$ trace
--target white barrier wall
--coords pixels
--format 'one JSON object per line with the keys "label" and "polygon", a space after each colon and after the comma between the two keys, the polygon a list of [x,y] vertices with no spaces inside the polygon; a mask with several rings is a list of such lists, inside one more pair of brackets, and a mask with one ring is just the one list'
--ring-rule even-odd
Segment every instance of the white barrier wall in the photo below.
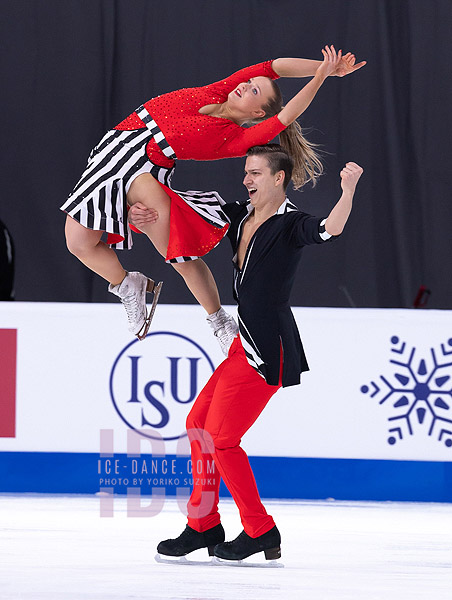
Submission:
{"label": "white barrier wall", "polygon": [[[102,434],[104,452],[127,453],[127,430],[136,429],[142,432],[144,453],[151,450],[149,438],[162,437],[166,454],[180,454],[185,418],[196,395],[223,357],[205,321],[202,309],[196,306],[160,305],[155,316],[151,334],[141,343],[127,333],[125,314],[120,304],[0,303],[0,335],[17,331],[15,414],[15,433],[13,437],[0,437],[0,452],[44,452],[99,453]],[[302,385],[279,390],[257,422],[244,438],[243,445],[250,456],[388,460],[397,461],[452,461],[452,313],[447,311],[293,308],[312,371],[303,375]],[[11,404],[11,393],[2,385],[2,405]],[[10,346],[3,344],[3,362]]]}

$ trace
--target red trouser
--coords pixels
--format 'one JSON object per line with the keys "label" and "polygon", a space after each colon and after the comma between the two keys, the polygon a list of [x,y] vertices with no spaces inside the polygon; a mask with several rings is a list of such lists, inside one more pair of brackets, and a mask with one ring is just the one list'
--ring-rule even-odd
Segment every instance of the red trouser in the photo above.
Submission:
{"label": "red trouser", "polygon": [[238,507],[245,532],[253,538],[268,532],[275,524],[272,518],[266,511],[260,499],[253,473],[246,454],[240,446],[241,438],[256,420],[270,399],[280,386],[270,386],[248,363],[240,340],[238,336],[232,344],[228,357],[215,371],[197,398],[187,418],[187,429],[191,445],[194,487],[188,505],[188,525],[197,531],[202,532],[221,523],[218,508],[220,476],[224,481]]}

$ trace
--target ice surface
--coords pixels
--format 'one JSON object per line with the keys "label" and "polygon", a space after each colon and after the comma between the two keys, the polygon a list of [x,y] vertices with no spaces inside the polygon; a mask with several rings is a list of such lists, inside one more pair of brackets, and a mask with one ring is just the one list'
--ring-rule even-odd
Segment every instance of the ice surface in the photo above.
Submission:
{"label": "ice surface", "polygon": [[[127,516],[127,497],[114,497],[114,517],[100,517],[100,498],[95,496],[12,495],[3,493],[0,497],[0,598],[28,600],[129,599],[184,600],[264,600],[271,599],[335,600],[339,599],[452,600],[452,504],[382,503],[310,501],[265,502],[268,511],[273,515],[282,535],[282,569],[209,567],[157,564],[154,559],[156,545],[162,539],[177,536],[185,526],[185,519],[174,500],[166,500],[161,513],[148,519]],[[231,501],[221,500],[222,518],[228,539],[233,539],[241,530],[237,512]],[[207,558],[207,551],[200,551],[190,556],[198,559]]]}

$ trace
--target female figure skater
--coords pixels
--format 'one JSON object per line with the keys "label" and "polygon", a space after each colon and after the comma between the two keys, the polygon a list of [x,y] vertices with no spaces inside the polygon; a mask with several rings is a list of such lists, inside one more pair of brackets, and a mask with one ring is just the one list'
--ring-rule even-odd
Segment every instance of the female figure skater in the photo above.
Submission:
{"label": "female figure skater", "polygon": [[[220,207],[225,203],[216,192],[178,192],[170,188],[175,159],[214,160],[245,155],[249,147],[268,142],[280,133],[281,143],[295,159],[294,181],[297,188],[322,173],[322,165],[312,146],[303,137],[296,120],[309,105],[326,78],[331,75],[344,76],[360,68],[365,62],[355,64],[355,55],[336,52],[333,46],[324,46],[323,61],[293,58],[280,58],[243,69],[223,80],[203,87],[178,90],[149,100],[108,133],[91,152],[85,172],[62,208],[67,214],[65,231],[68,249],[84,264],[109,282],[109,291],[119,296],[127,312],[130,330],[141,340],[146,336],[162,285],[140,273],[125,271],[113,249],[131,248],[132,242],[126,207],[139,203],[154,210],[154,219],[141,228],[156,248],[181,275],[192,293],[208,314],[207,318],[225,354],[237,332],[235,321],[221,307],[217,287],[208,266],[199,258],[209,252],[225,235],[230,222]],[[281,94],[274,80],[280,77],[308,77],[314,76],[283,108]],[[146,309],[146,292],[153,293],[153,303],[148,316]],[[107,244],[100,240],[104,231],[108,233]]]}

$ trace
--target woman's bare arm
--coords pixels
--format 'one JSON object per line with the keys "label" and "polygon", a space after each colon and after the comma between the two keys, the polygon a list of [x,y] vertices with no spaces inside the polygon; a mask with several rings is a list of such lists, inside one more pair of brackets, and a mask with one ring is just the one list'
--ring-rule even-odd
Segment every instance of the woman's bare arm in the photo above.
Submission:
{"label": "woman's bare arm", "polygon": [[[309,59],[297,58],[277,58],[272,63],[273,70],[281,77],[289,77],[289,78],[314,76],[322,61]],[[356,59],[354,54],[349,52],[342,56],[335,71],[329,75],[342,77],[351,73],[366,65],[366,60],[356,64]]]}
{"label": "woman's bare arm", "polygon": [[342,57],[340,50],[337,54],[333,46],[330,47],[326,46],[322,51],[324,58],[317,68],[314,76],[286,105],[278,114],[279,119],[283,125],[288,126],[293,122],[305,111],[312,101],[321,86],[325,80],[337,67]]}

